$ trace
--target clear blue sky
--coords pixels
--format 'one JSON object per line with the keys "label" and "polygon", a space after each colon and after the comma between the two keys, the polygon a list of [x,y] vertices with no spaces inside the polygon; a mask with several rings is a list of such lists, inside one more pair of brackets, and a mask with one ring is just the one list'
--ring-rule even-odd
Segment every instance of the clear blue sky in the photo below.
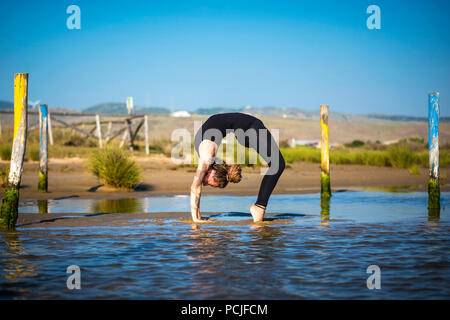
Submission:
{"label": "clear blue sky", "polygon": [[[450,117],[450,42],[450,1],[335,1],[189,1],[60,1],[0,1],[0,100],[13,100],[13,73],[30,72],[29,99],[42,101],[50,105],[80,109],[104,102],[125,102],[126,96],[133,96],[136,105],[164,106],[191,110],[198,107],[223,106],[273,106],[318,109],[320,104],[329,104],[331,110],[348,113],[381,113],[426,116],[428,93],[436,90],[441,92],[441,115]],[[81,30],[68,30],[66,26],[66,7],[76,3],[81,9]],[[376,3],[381,9],[381,30],[368,30],[366,7]]]}

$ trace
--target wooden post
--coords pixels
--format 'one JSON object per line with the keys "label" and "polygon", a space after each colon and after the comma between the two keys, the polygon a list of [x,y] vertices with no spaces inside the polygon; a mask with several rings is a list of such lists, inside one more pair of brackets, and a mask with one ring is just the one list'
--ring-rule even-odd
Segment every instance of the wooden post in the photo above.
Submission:
{"label": "wooden post", "polygon": [[125,122],[128,127],[129,146],[130,151],[132,151],[134,150],[133,143],[133,134],[131,125],[131,121],[130,119],[126,119]]}
{"label": "wooden post", "polygon": [[138,124],[136,128],[134,133],[132,135],[132,141],[131,141],[134,146],[134,142],[137,136],[138,132],[144,123],[145,121],[145,119],[142,119]]}
{"label": "wooden post", "polygon": [[48,121],[49,137],[50,145],[53,145],[54,142],[53,141],[52,129],[51,118],[50,112],[48,112]]}
{"label": "wooden post", "polygon": [[97,134],[99,142],[99,147],[102,148],[102,142],[101,129],[100,118],[99,114],[96,114],[96,118]]}
{"label": "wooden post", "polygon": [[128,134],[127,126],[126,128],[125,126],[124,134],[123,134],[121,142],[119,146],[121,148],[123,146]]}
{"label": "wooden post", "polygon": [[48,212],[48,200],[38,200],[38,210],[39,214],[49,213]]}
{"label": "wooden post", "polygon": [[145,140],[145,147],[146,155],[149,155],[149,144],[148,127],[148,117],[146,114],[144,117],[144,122]]}
{"label": "wooden post", "polygon": [[428,201],[429,215],[439,215],[440,207],[440,192],[439,169],[439,112],[440,114],[439,105],[439,92],[434,92],[429,94],[428,101],[428,122],[429,144],[429,170],[428,193],[429,197]]}
{"label": "wooden post", "polygon": [[14,230],[18,216],[19,189],[20,185],[27,140],[27,116],[28,94],[28,73],[19,73],[14,75],[14,134],[11,158],[10,170],[7,183],[3,197],[2,202],[0,218],[0,224],[10,230]]}
{"label": "wooden post", "polygon": [[328,225],[330,213],[330,197],[326,196],[321,196],[321,225]]}
{"label": "wooden post", "polygon": [[40,162],[38,180],[38,192],[48,192],[48,109],[46,104],[41,104],[39,107],[39,111],[40,145],[39,154]]}
{"label": "wooden post", "polygon": [[112,123],[110,120],[108,123],[107,132],[105,137],[109,135],[111,133],[112,127]]}
{"label": "wooden post", "polygon": [[320,105],[320,115],[321,137],[321,196],[331,197],[330,177],[329,158],[329,139],[328,116],[328,105]]}
{"label": "wooden post", "polygon": [[[91,133],[78,128],[63,121],[59,119],[55,118],[53,120],[69,128],[74,131],[78,132],[89,137],[91,137],[95,139],[98,137]],[[50,121],[50,116],[49,119]],[[95,127],[94,128],[95,130]]]}

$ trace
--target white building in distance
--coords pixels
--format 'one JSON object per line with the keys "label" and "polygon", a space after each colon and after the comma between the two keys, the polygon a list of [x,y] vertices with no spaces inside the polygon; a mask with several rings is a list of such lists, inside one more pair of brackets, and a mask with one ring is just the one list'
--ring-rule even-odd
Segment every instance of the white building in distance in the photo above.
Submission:
{"label": "white building in distance", "polygon": [[176,111],[171,113],[170,115],[173,117],[191,117],[191,114],[188,112],[184,110],[179,110],[181,111]]}

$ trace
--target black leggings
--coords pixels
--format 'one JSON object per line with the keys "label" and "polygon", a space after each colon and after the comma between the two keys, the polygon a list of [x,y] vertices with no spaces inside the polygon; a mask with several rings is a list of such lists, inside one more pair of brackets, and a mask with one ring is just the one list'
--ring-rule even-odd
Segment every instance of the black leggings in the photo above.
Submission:
{"label": "black leggings", "polygon": [[[285,161],[277,145],[270,132],[259,119],[256,119],[251,126],[251,128],[255,129],[258,134],[256,136],[256,141],[251,139],[247,136],[236,135],[236,138],[239,143],[245,147],[254,149],[267,163],[269,167],[261,183],[256,204],[266,207],[269,199],[279,179],[285,168]],[[272,162],[271,156],[274,151],[277,156],[278,166]],[[260,133],[259,129],[265,129],[266,135]],[[261,141],[261,139],[266,139],[266,141]]]}

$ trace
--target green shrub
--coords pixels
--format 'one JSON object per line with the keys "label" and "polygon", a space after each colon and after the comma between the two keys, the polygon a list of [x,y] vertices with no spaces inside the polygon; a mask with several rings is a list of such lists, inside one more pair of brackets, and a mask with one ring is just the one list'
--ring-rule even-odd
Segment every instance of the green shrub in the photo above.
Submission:
{"label": "green shrub", "polygon": [[6,145],[2,145],[0,148],[0,156],[2,160],[11,160],[11,147]]}
{"label": "green shrub", "polygon": [[343,145],[346,147],[355,148],[364,146],[366,144],[363,141],[359,140],[354,140],[350,143],[346,144]]}
{"label": "green shrub", "polygon": [[410,174],[415,175],[420,175],[420,171],[419,167],[415,164],[413,165],[409,168],[409,170]]}
{"label": "green shrub", "polygon": [[388,149],[389,158],[392,165],[393,166],[399,168],[409,168],[414,164],[416,160],[416,156],[409,147],[403,146],[393,146]]}
{"label": "green shrub", "polygon": [[5,166],[7,167],[0,168],[0,183],[1,187],[5,187],[6,186],[9,174],[9,166]]}
{"label": "green shrub", "polygon": [[255,166],[262,166],[265,162],[259,154],[254,150],[250,148],[246,148],[236,142],[233,147],[234,149],[231,154],[227,154],[227,147],[228,146],[224,145],[222,151],[222,157],[226,162],[231,163],[238,163],[242,166],[254,167]]}
{"label": "green shrub", "polygon": [[[385,150],[338,150],[330,150],[330,163],[335,164],[354,164],[378,166],[404,168],[411,169],[412,172],[417,172],[417,168],[412,167],[415,165],[420,165],[428,169],[429,155],[428,150],[415,151],[409,146],[399,144],[390,146]],[[280,148],[281,152],[287,163],[292,163],[298,161],[303,161],[307,162],[320,163],[321,152],[320,149],[315,149],[303,146],[292,148]],[[450,165],[450,152],[444,149],[440,151],[440,168]]]}
{"label": "green shrub", "polygon": [[409,137],[408,140],[409,142],[416,143],[424,143],[424,138],[420,137]]}
{"label": "green shrub", "polygon": [[79,147],[97,147],[98,142],[80,135],[77,135],[73,134],[65,141],[63,143],[64,146]]}
{"label": "green shrub", "polygon": [[444,150],[441,150],[439,159],[440,157],[439,163],[440,161],[440,167],[446,167],[449,163],[450,165],[450,153]]}
{"label": "green shrub", "polygon": [[105,185],[117,188],[125,188],[130,189],[140,182],[141,176],[141,171],[134,160],[130,158],[130,154],[118,148],[106,147],[108,148],[98,149],[94,151],[89,159],[89,166],[91,171],[104,182]]}
{"label": "green shrub", "polygon": [[290,148],[290,146],[288,142],[288,140],[284,139],[280,139],[279,144],[279,148]]}
{"label": "green shrub", "polygon": [[38,161],[40,160],[39,153],[39,148],[35,147],[30,147],[28,151],[28,153],[30,160],[34,161]]}
{"label": "green shrub", "polygon": [[316,163],[320,163],[321,157],[320,149],[312,148],[303,146],[299,146],[294,148],[280,148],[282,154],[284,158],[287,163],[292,163],[298,161],[303,161]]}
{"label": "green shrub", "polygon": [[[429,166],[429,151],[422,151],[416,154],[416,162],[426,168],[430,167]],[[445,150],[440,150],[439,155],[439,166],[443,168],[444,167],[448,166],[450,163],[450,153]]]}
{"label": "green shrub", "polygon": [[429,152],[427,151],[423,151],[416,154],[416,162],[422,165],[423,167],[428,168],[429,166]]}

